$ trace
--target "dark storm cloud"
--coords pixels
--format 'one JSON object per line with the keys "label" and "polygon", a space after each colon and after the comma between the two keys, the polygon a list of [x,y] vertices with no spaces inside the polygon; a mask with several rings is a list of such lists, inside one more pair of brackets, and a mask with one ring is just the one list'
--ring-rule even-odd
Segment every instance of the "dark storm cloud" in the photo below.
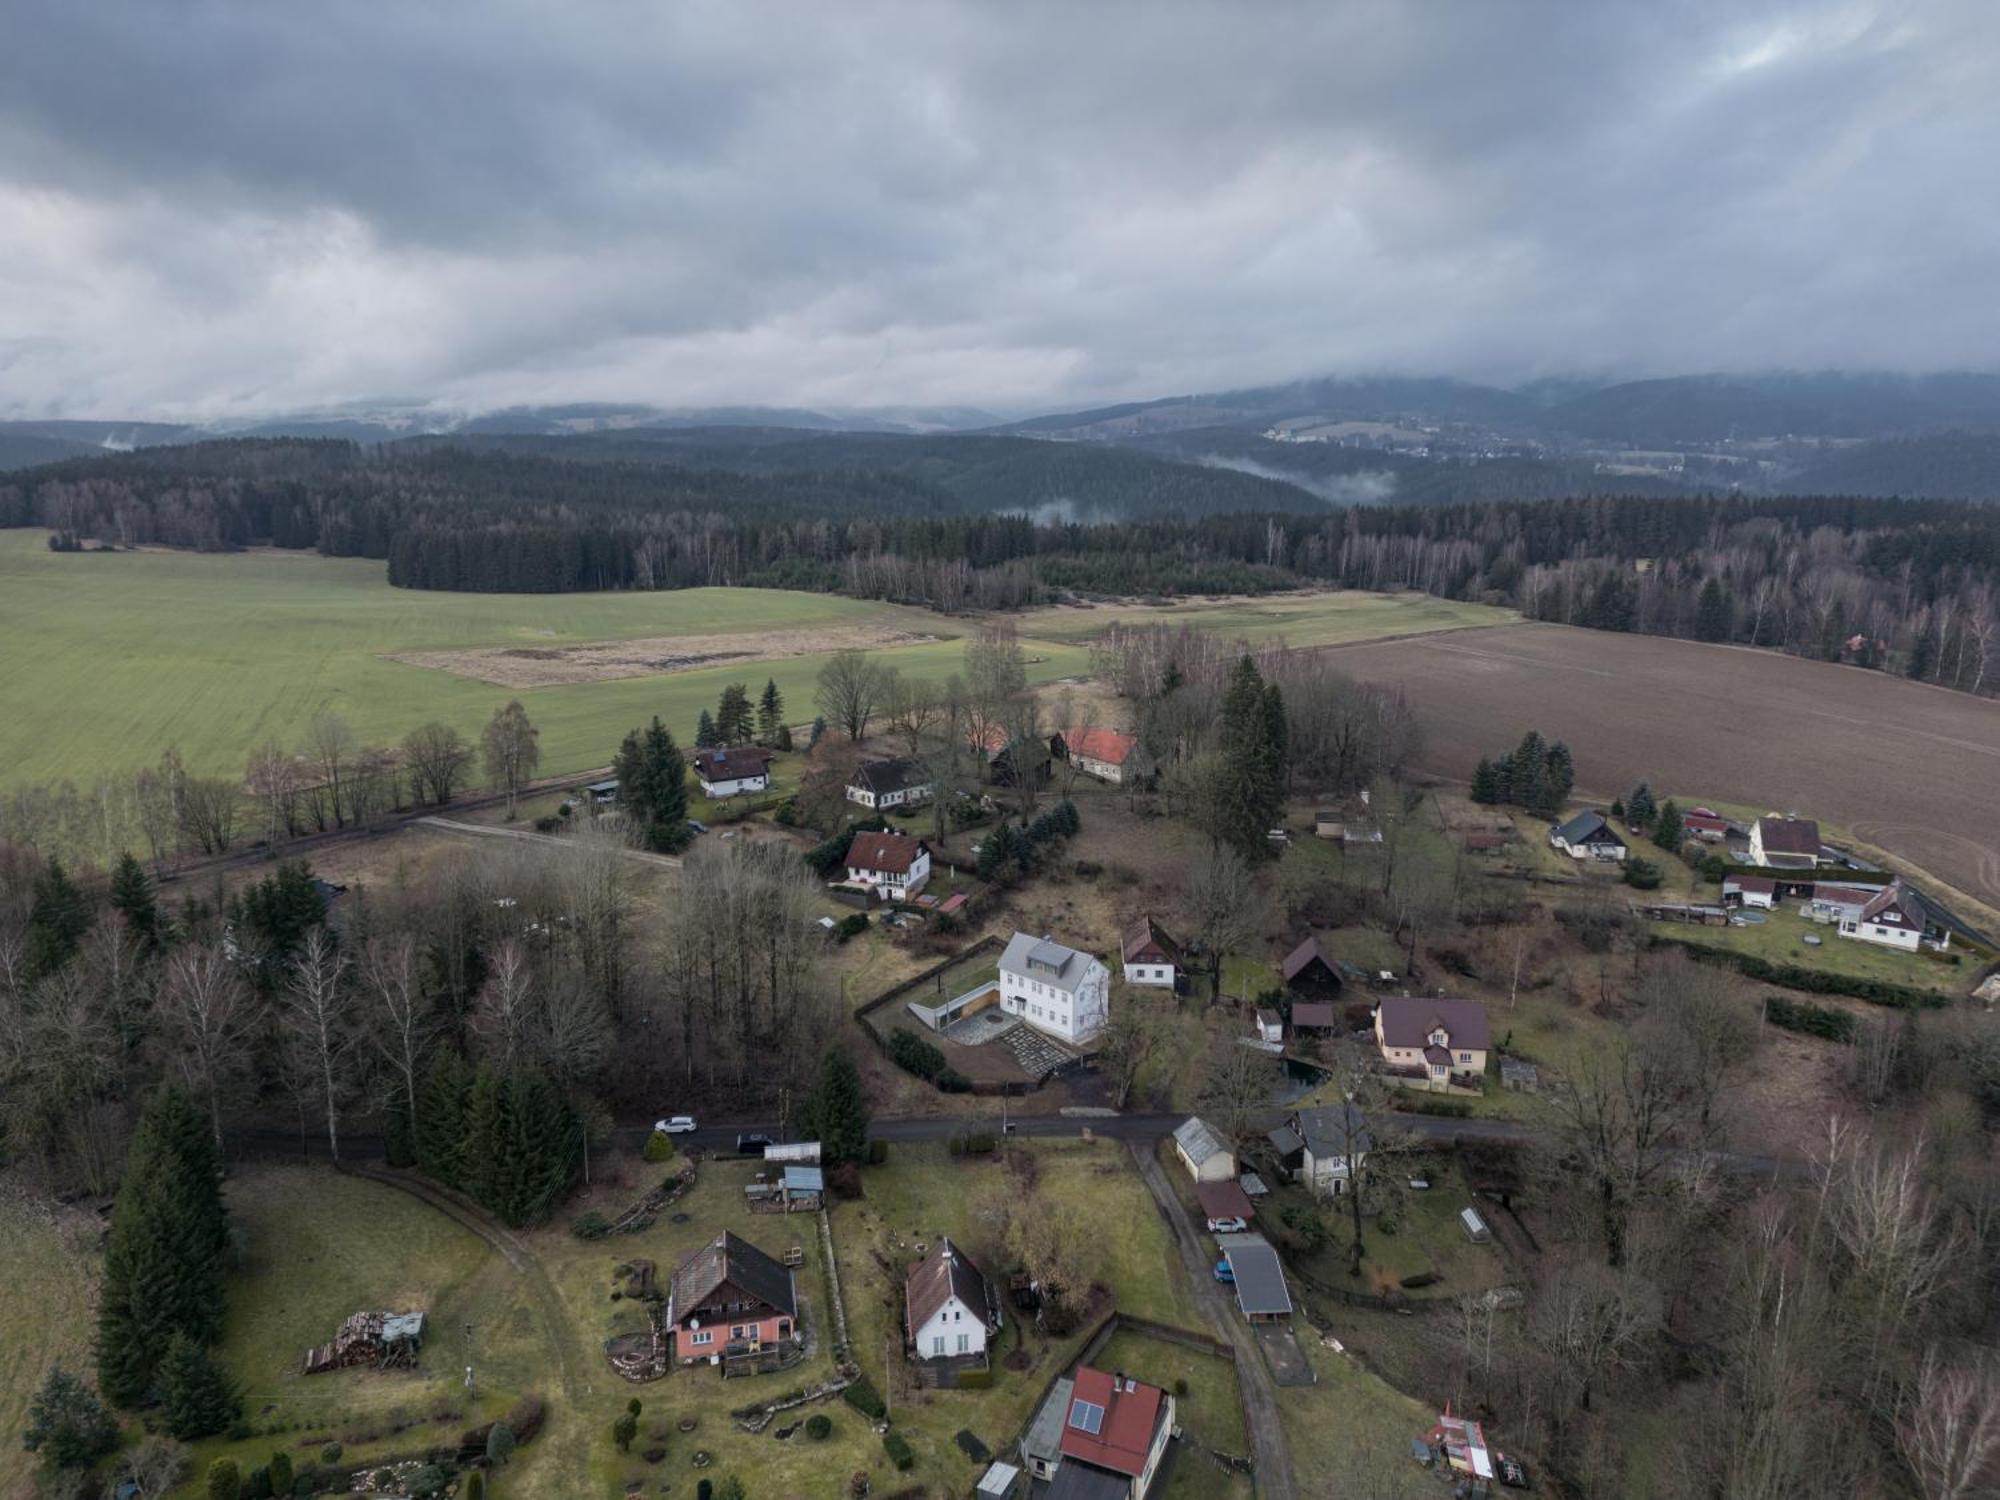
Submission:
{"label": "dark storm cloud", "polygon": [[1493,379],[1571,370],[1989,366],[2000,343],[1991,153],[2000,119],[2000,29],[1990,5],[1172,5],[168,6],[95,0],[15,17],[0,57],[0,412],[222,415],[412,394],[457,407],[585,399],[812,404],[1084,402],[1338,371],[1446,371]]}

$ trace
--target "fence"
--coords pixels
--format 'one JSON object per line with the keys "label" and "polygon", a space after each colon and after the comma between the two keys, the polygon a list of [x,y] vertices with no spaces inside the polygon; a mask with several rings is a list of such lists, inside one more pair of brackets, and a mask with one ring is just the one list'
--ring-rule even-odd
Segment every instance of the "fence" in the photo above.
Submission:
{"label": "fence", "polygon": [[[946,972],[989,953],[996,958],[1006,945],[998,935],[990,935],[971,946],[932,965],[910,979],[870,1001],[855,1012],[855,1020],[877,1049],[893,1059],[886,1036],[875,1020],[877,1014],[890,1007],[898,1005]],[[1033,1083],[1018,1081],[970,1081],[968,1087],[956,1091],[979,1096],[1024,1097],[1050,1080],[1075,1070],[1085,1062],[1080,1058],[1051,1071]],[[936,1087],[935,1080],[922,1080]]]}

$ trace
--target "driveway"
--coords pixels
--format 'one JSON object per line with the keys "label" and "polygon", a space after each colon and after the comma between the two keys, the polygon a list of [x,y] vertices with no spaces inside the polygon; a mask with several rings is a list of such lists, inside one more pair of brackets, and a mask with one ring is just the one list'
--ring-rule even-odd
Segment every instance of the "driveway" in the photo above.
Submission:
{"label": "driveway", "polygon": [[1233,1345],[1260,1500],[1298,1500],[1289,1452],[1283,1436],[1273,1380],[1249,1326],[1242,1318],[1231,1293],[1212,1278],[1212,1258],[1194,1222],[1182,1206],[1150,1142],[1134,1139],[1128,1144],[1131,1154],[1173,1231],[1197,1298],[1215,1331]]}

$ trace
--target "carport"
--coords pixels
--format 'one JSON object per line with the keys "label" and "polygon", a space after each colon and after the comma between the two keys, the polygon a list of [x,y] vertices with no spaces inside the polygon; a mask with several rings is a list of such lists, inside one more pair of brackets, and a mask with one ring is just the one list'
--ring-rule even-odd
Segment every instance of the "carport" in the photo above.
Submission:
{"label": "carport", "polygon": [[1234,1278],[1234,1287],[1239,1307],[1248,1321],[1254,1323],[1282,1321],[1291,1318],[1293,1307],[1279,1257],[1274,1248],[1259,1233],[1218,1235],[1217,1242]]}

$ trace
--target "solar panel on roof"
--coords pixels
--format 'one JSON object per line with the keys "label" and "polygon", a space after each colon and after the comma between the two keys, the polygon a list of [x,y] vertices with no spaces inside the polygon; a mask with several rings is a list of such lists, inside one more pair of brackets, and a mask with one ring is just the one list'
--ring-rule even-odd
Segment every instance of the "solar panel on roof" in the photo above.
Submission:
{"label": "solar panel on roof", "polygon": [[1073,1402],[1070,1415],[1070,1425],[1088,1434],[1099,1435],[1105,1413],[1104,1408],[1094,1403],[1079,1399]]}

